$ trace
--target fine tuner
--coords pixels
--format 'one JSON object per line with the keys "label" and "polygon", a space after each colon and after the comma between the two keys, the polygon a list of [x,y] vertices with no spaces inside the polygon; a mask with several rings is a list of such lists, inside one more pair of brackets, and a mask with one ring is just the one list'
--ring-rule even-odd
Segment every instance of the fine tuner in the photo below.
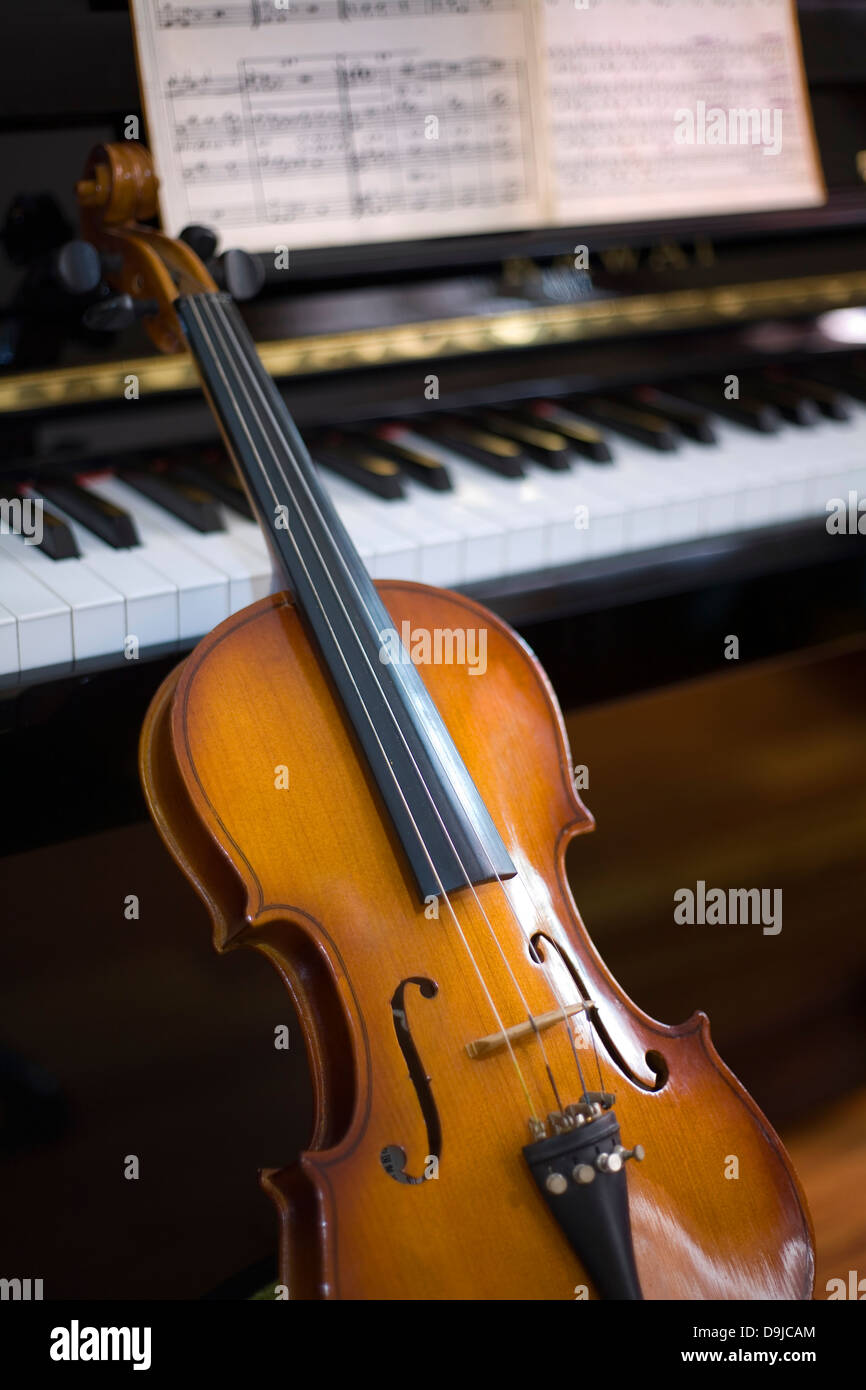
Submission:
{"label": "fine tuner", "polygon": [[[594,1164],[584,1163],[576,1165],[572,1172],[572,1180],[580,1185],[586,1185],[594,1181],[596,1173],[616,1173],[620,1171],[624,1163],[631,1158],[641,1163],[646,1155],[643,1146],[637,1145],[629,1151],[620,1144],[610,1153],[600,1153]],[[546,1190],[554,1195],[562,1195],[568,1188],[567,1179],[559,1171],[552,1171],[545,1182]]]}

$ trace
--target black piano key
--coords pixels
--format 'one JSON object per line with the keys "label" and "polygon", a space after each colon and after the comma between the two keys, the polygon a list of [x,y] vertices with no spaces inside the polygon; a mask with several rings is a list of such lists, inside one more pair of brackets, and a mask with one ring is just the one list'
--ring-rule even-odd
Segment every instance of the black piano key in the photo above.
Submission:
{"label": "black piano key", "polygon": [[412,421],[412,430],[419,435],[425,435],[462,456],[510,479],[525,477],[526,456],[523,450],[515,441],[487,432],[470,421],[450,415],[435,415]]}
{"label": "black piano key", "polygon": [[402,471],[434,490],[450,490],[452,486],[450,475],[439,459],[409,444],[404,443],[400,436],[411,426],[387,426],[367,432],[360,430],[347,431],[348,437],[357,440],[366,448],[382,455],[399,464]]}
{"label": "black piano key", "polygon": [[688,380],[669,386],[670,394],[705,406],[720,416],[762,433],[774,433],[781,429],[782,419],[776,407],[768,402],[741,393],[740,399],[727,399],[725,395],[724,379],[712,382]]}
{"label": "black piano key", "polygon": [[545,425],[542,420],[526,422],[517,412],[482,408],[473,412],[472,421],[477,420],[486,432],[498,435],[517,444],[532,460],[556,471],[561,471],[569,469],[572,461],[570,444],[565,435]]}
{"label": "black piano key", "polygon": [[379,452],[373,447],[367,448],[345,438],[328,438],[320,442],[315,440],[308,441],[312,457],[317,463],[347,478],[365,490],[385,499],[397,499],[405,496],[399,465],[392,459]]}
{"label": "black piano key", "polygon": [[815,402],[819,410],[826,418],[838,421],[848,421],[853,417],[849,401],[843,393],[833,387],[804,375],[797,374],[786,369],[780,376],[783,381]]}
{"label": "black piano key", "polygon": [[546,422],[567,439],[573,451],[595,463],[610,463],[613,457],[610,448],[600,430],[550,400],[532,401],[526,408],[518,408],[517,413],[537,422]]}
{"label": "black piano key", "polygon": [[[40,541],[32,543],[52,560],[59,560],[80,557],[80,552],[72,532],[64,520],[43,506],[42,511],[42,536]],[[0,485],[0,501],[9,502],[17,499],[23,501],[24,497],[14,485],[7,482]]]}
{"label": "black piano key", "polygon": [[188,459],[184,458],[172,466],[171,476],[175,476],[204,490],[237,513],[249,520],[254,520],[254,514],[247,495],[234,467],[228,458],[214,450],[202,455],[193,455]]}
{"label": "black piano key", "polygon": [[832,389],[843,392],[848,396],[866,404],[866,374],[860,373],[850,359],[829,358],[822,362],[817,362],[809,365],[809,374]]}
{"label": "black piano key", "polygon": [[630,390],[627,394],[628,400],[640,408],[646,408],[667,420],[685,436],[699,443],[712,444],[717,442],[717,434],[709,414],[697,407],[678,400],[658,388],[647,386],[639,386]]}
{"label": "black piano key", "polygon": [[755,377],[749,376],[745,378],[746,391],[754,398],[764,400],[777,409],[785,420],[802,427],[807,427],[816,423],[821,416],[815,401],[789,384],[762,373]]}
{"label": "black piano key", "polygon": [[158,471],[132,471],[123,473],[122,478],[126,484],[183,522],[201,533],[214,533],[225,529],[215,497],[199,486],[179,478],[172,478]]}
{"label": "black piano key", "polygon": [[66,478],[50,477],[39,479],[33,489],[52,501],[76,521],[115,548],[127,548],[139,545],[140,540],[132,517],[120,507],[91,492],[75,481]]}
{"label": "black piano key", "polygon": [[681,440],[680,431],[659,415],[644,408],[639,408],[614,398],[599,396],[571,396],[567,398],[569,408],[593,421],[658,451],[669,452],[677,448]]}

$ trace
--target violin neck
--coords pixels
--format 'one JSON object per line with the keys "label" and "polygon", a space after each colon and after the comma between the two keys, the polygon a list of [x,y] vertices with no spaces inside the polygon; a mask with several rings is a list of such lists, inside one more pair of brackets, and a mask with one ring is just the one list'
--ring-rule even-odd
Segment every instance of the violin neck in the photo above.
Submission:
{"label": "violin neck", "polygon": [[175,304],[209,399],[262,526],[318,646],[410,862],[421,896],[427,898],[516,873],[507,851],[413,663],[404,654],[394,626],[361,559],[325,491],[285,403],[260,360],[251,336],[229,295],[205,294],[180,298]]}

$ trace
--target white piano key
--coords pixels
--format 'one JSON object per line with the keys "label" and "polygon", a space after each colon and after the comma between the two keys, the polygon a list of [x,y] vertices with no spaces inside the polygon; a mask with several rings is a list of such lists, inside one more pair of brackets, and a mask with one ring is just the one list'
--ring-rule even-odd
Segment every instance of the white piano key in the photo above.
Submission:
{"label": "white piano key", "polygon": [[69,526],[80,552],[82,561],[93,574],[100,577],[121,595],[125,611],[124,636],[135,636],[140,648],[179,640],[177,586],[143,560],[143,548],[115,549],[54,505],[53,509]]}
{"label": "white piano key", "polygon": [[0,552],[0,603],[16,618],[19,667],[23,671],[73,660],[72,630],[72,616],[70,606],[39,581],[27,567]]}
{"label": "white piano key", "polygon": [[230,507],[220,504],[219,511],[227,533],[236,547],[239,559],[246,556],[250,567],[249,574],[252,596],[247,602],[254,602],[270,593],[279,591],[282,586],[275,572],[273,557],[258,525],[234,512]]}
{"label": "white piano key", "polygon": [[110,654],[122,655],[125,630],[123,601],[120,593],[87,568],[81,560],[71,557],[59,560],[51,559],[34,546],[28,546],[18,537],[0,535],[0,548],[11,559],[23,564],[50,590],[70,606],[72,618],[73,658],[79,660]]}
{"label": "white piano key", "polygon": [[[590,464],[584,468],[578,465],[568,472],[551,472],[540,466],[532,465],[526,480],[551,508],[556,519],[551,538],[551,564],[563,564],[585,558],[592,558],[617,553],[631,547],[626,530],[629,517],[627,500],[618,485],[596,475],[598,471]],[[606,465],[603,472],[608,473],[612,465]]]}
{"label": "white piano key", "polygon": [[401,554],[411,567],[412,573],[381,572],[381,566],[375,577],[392,578],[413,578],[429,584],[447,587],[459,583],[462,575],[462,562],[460,538],[452,529],[443,526],[428,515],[425,503],[408,498],[383,500],[380,505],[388,510],[374,514],[366,499],[359,505],[358,496],[359,489],[351,483],[336,476],[327,480],[327,489],[354,541],[353,522],[357,526],[362,518],[366,526],[378,515],[382,518],[392,539],[397,536],[402,542]]}
{"label": "white piano key", "polygon": [[[453,446],[440,443],[406,430],[400,436],[402,442],[426,452],[447,467],[452,483],[452,491],[440,493],[424,490],[425,503],[464,535],[466,580],[486,579],[542,567],[546,552],[546,537],[550,522],[548,516],[540,517],[533,509],[519,506],[519,481],[496,476],[473,464]],[[417,497],[423,486],[407,480],[409,491]]]}
{"label": "white piano key", "polygon": [[722,535],[735,530],[739,504],[739,491],[738,478],[720,465],[718,446],[685,441],[681,451],[681,463],[684,470],[682,477],[682,488],[696,500],[697,518],[695,538],[712,535]]}
{"label": "white piano key", "polygon": [[729,482],[718,479],[714,446],[698,444],[684,439],[676,450],[663,454],[630,440],[616,441],[616,462],[610,471],[621,483],[627,495],[629,476],[636,472],[647,485],[655,487],[660,501],[665,510],[665,533],[668,544],[693,539],[714,531],[720,532],[733,525],[737,504],[737,490]]}
{"label": "white piano key", "polygon": [[435,492],[418,483],[406,481],[406,495],[423,513],[459,535],[461,547],[461,568],[464,582],[478,581],[504,574],[506,562],[506,534],[480,511],[466,506],[451,492]]}
{"label": "white piano key", "polygon": [[387,512],[382,515],[366,496],[357,494],[353,484],[334,478],[335,488],[331,488],[329,479],[327,489],[339,517],[374,578],[421,580],[420,550],[417,542],[393,525]]}
{"label": "white piano key", "polygon": [[737,487],[736,525],[741,527],[766,526],[802,515],[805,487],[794,465],[798,449],[801,445],[800,432],[795,426],[785,426],[776,434],[762,434],[732,422],[723,422],[719,432],[723,452],[720,463]]}
{"label": "white piano key", "polygon": [[89,568],[118,589],[124,599],[126,635],[135,635],[141,647],[178,640],[179,635],[179,606],[177,585],[143,559],[140,550],[115,550],[94,536],[80,546],[83,557]]}
{"label": "white piano key", "polygon": [[234,613],[267,595],[271,588],[271,566],[266,557],[256,555],[253,550],[231,534],[214,533],[201,535],[195,532],[189,543],[190,549],[204,560],[228,576],[229,584],[229,612]]}
{"label": "white piano key", "polygon": [[[591,487],[601,496],[622,507],[624,517],[622,550],[640,550],[660,545],[671,539],[668,508],[668,496],[658,482],[646,474],[644,468],[624,459],[607,466],[601,476],[591,478]],[[590,526],[593,512],[590,506]]]}
{"label": "white piano key", "polygon": [[547,562],[551,547],[551,533],[559,519],[528,479],[509,479],[488,474],[483,468],[450,449],[436,444],[437,454],[449,469],[456,498],[461,505],[478,512],[502,530],[505,550],[504,573],[514,574],[540,568]]}
{"label": "white piano key", "polygon": [[[453,496],[464,506],[481,511],[504,530],[506,541],[507,573],[515,575],[589,554],[586,534],[581,535],[575,526],[573,509],[563,510],[561,501],[552,502],[540,489],[532,477],[511,478],[494,472],[460,454],[456,447],[418,437],[425,449],[448,467],[454,487]],[[408,431],[403,437],[407,443],[414,437]]]}
{"label": "white piano key", "polygon": [[553,552],[554,533],[561,527],[566,530],[561,518],[553,517],[529,480],[516,480],[516,485],[494,478],[494,487],[490,489],[483,478],[469,466],[453,464],[451,470],[457,496],[463,505],[481,509],[503,528],[505,555],[503,574],[514,575],[544,568]]}
{"label": "white piano key", "polygon": [[[264,538],[258,528],[247,522],[259,539],[259,545],[250,544],[249,533],[241,537],[227,519],[228,508],[217,508],[226,527],[224,532],[201,533],[170,513],[166,512],[150,499],[144,499],[147,510],[144,514],[153,524],[162,528],[166,537],[172,539],[227,576],[229,583],[229,603],[231,613],[236,612],[268,594],[271,590],[272,565]],[[141,510],[136,507],[136,520]]]}
{"label": "white piano key", "polygon": [[243,516],[227,505],[220,503],[218,508],[221,519],[227,533],[252,552],[257,558],[270,557],[270,552],[258,523]]}
{"label": "white piano key", "polygon": [[159,508],[117,479],[100,477],[84,483],[89,490],[122,507],[133,515],[142,544],[143,557],[149,566],[166,576],[176,586],[178,609],[178,635],[181,640],[198,637],[211,630],[229,615],[230,576],[202,557],[187,541],[188,528],[167,513],[163,516]]}

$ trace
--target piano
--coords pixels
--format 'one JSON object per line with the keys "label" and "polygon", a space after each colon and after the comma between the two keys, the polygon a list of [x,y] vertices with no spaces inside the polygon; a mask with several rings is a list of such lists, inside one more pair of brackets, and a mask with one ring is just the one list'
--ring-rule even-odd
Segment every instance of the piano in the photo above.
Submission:
{"label": "piano", "polygon": [[[576,270],[563,229],[305,252],[293,256],[291,286],[263,262],[264,289],[243,309],[349,530],[374,576],[414,579],[467,591],[505,617],[536,647],[567,707],[715,667],[726,635],[738,633],[744,660],[862,629],[866,542],[857,507],[866,487],[866,150],[860,115],[866,82],[866,8],[803,3],[799,18],[828,198],[821,208],[588,228],[589,265]],[[1,129],[5,250],[0,321],[0,515],[42,516],[42,537],[0,533],[0,724],[8,772],[22,789],[3,843],[18,849],[141,815],[133,752],[142,713],[161,678],[213,625],[271,590],[270,558],[224,457],[188,361],[153,356],[137,321],[100,332],[61,249],[76,238],[70,180],[93,141],[118,137],[139,101],[125,4],[53,5],[52,58],[37,81],[21,82],[29,20],[10,28],[0,63],[8,113]],[[34,756],[59,782],[54,813],[28,804]],[[94,786],[94,748],[106,755]],[[75,798],[85,776],[95,795]]]}

